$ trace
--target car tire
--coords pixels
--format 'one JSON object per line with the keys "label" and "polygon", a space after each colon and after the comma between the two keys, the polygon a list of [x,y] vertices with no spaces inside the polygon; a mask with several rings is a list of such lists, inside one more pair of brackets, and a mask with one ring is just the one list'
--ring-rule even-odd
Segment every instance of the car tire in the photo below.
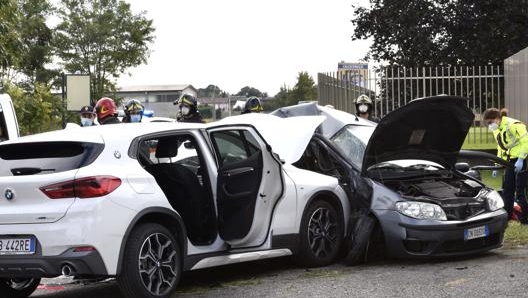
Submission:
{"label": "car tire", "polygon": [[40,283],[41,279],[39,278],[11,278],[9,279],[0,279],[0,289],[1,297],[6,298],[25,298],[31,295],[36,289]]}
{"label": "car tire", "polygon": [[333,263],[339,255],[343,241],[343,224],[335,207],[326,201],[319,200],[312,203],[305,211],[301,222],[299,255],[297,260],[300,265],[311,267],[327,266]]}
{"label": "car tire", "polygon": [[357,218],[356,222],[353,228],[351,228],[350,234],[347,238],[348,244],[348,251],[344,260],[345,264],[350,266],[364,263],[366,259],[366,254],[371,237],[376,223],[375,219],[367,215],[365,215]]}
{"label": "car tire", "polygon": [[124,297],[131,298],[168,298],[176,288],[179,282],[182,272],[180,247],[174,235],[165,227],[161,225],[152,223],[138,225],[131,233],[127,241],[122,263],[121,273],[117,275],[117,283]]}

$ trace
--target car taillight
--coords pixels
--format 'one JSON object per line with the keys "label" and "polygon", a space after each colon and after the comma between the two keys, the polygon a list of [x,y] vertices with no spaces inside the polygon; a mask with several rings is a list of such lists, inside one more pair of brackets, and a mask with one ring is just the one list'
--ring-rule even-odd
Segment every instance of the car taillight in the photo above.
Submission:
{"label": "car taillight", "polygon": [[91,198],[103,196],[109,194],[121,185],[121,179],[113,176],[94,176],[66,181],[41,187],[40,190],[50,198],[55,199],[78,197],[81,198]]}

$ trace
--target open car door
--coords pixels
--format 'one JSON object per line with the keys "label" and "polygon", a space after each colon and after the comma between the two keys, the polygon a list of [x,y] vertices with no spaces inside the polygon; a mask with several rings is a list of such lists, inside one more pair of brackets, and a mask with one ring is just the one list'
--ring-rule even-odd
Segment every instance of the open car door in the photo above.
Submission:
{"label": "open car door", "polygon": [[241,125],[235,126],[229,126],[208,129],[208,134],[214,149],[218,165],[217,188],[217,202],[219,233],[222,239],[234,247],[261,246],[268,237],[273,212],[276,204],[282,195],[284,186],[281,162],[253,127]]}

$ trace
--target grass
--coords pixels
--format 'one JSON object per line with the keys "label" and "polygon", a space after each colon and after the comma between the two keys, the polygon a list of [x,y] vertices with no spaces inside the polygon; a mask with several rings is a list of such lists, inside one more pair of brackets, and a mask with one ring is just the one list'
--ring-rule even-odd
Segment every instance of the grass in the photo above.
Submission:
{"label": "grass", "polygon": [[522,225],[517,221],[509,221],[508,226],[505,232],[504,239],[504,248],[514,248],[527,245],[528,243],[528,225]]}
{"label": "grass", "polygon": [[487,128],[483,127],[471,127],[466,138],[464,143],[462,149],[471,150],[483,150],[496,149],[497,145],[494,139],[493,135]]}

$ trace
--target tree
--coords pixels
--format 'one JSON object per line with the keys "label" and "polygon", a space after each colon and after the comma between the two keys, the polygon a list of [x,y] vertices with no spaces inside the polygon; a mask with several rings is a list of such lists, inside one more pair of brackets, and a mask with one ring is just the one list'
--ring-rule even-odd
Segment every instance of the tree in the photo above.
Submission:
{"label": "tree", "polygon": [[10,73],[21,59],[21,49],[22,45],[17,27],[17,25],[21,19],[20,10],[18,9],[16,0],[0,0],[0,82],[11,79],[11,75]]}
{"label": "tree", "polygon": [[18,68],[25,75],[30,86],[34,86],[35,82],[48,83],[54,78],[59,78],[59,70],[51,70],[47,67],[52,61],[53,46],[52,41],[52,30],[46,25],[46,19],[49,15],[52,8],[50,2],[39,0],[23,0],[20,6],[22,17],[19,23],[18,29],[23,47],[22,55]]}
{"label": "tree", "polygon": [[482,65],[490,63],[497,63],[528,46],[528,1],[513,1],[499,2],[491,0],[411,0],[407,1],[393,0],[372,0],[370,8],[354,6],[354,17],[351,21],[355,27],[352,40],[372,38],[373,42],[365,58],[410,67],[418,65]]}
{"label": "tree", "polygon": [[257,89],[253,87],[245,86],[236,94],[234,95],[239,96],[244,96],[249,97],[254,96],[262,98],[267,97],[267,93],[264,92],[264,93]]}
{"label": "tree", "polygon": [[152,21],[145,17],[145,11],[134,15],[130,9],[130,4],[120,0],[61,0],[58,13],[62,21],[56,28],[57,48],[57,54],[61,59],[66,71],[72,73],[80,72],[91,75],[91,86],[92,102],[104,94],[115,90],[115,84],[113,80],[123,74],[129,68],[145,63],[150,53],[148,46],[154,41]]}
{"label": "tree", "polygon": [[200,88],[197,93],[198,97],[228,97],[228,94],[224,91],[221,90],[218,86],[214,85],[210,84],[212,85],[209,85],[205,88]]}
{"label": "tree", "polygon": [[297,104],[300,101],[308,101],[317,100],[318,97],[317,88],[315,85],[314,81],[310,75],[306,72],[300,72],[298,75],[297,82],[292,91],[292,95],[289,102],[286,103],[289,105]]}
{"label": "tree", "polygon": [[292,98],[292,93],[286,85],[282,85],[278,93],[273,97],[274,98],[263,103],[264,110],[267,111],[272,111],[281,107],[287,106],[289,102],[295,102]]}
{"label": "tree", "polygon": [[64,111],[60,98],[52,95],[49,87],[46,84],[36,83],[32,91],[28,91],[12,84],[5,84],[6,93],[10,95],[13,101],[21,135],[31,134],[51,130],[60,129],[62,126],[62,115]]}

